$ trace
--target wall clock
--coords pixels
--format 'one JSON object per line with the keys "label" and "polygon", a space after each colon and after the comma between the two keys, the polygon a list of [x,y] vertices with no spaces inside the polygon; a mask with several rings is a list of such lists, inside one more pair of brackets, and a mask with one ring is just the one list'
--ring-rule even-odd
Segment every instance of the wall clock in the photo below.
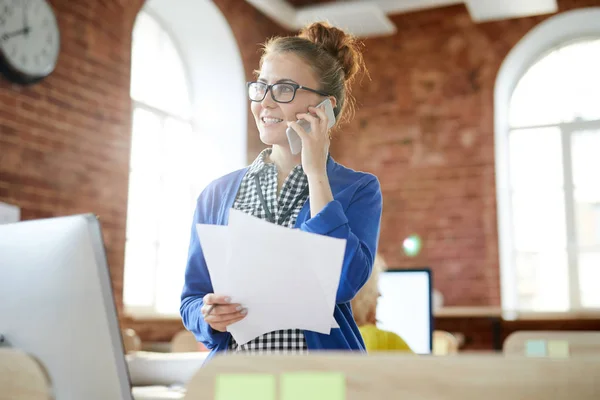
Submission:
{"label": "wall clock", "polygon": [[11,81],[24,84],[36,82],[50,75],[55,68],[60,50],[60,33],[54,11],[46,0],[0,0],[0,70]]}

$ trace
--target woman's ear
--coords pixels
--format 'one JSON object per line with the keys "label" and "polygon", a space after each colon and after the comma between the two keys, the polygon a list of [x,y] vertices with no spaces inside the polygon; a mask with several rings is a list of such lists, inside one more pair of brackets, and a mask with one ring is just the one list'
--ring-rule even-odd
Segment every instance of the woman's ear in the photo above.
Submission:
{"label": "woman's ear", "polygon": [[337,105],[337,99],[333,96],[329,96],[330,102],[331,100],[332,108],[334,108],[335,109]]}

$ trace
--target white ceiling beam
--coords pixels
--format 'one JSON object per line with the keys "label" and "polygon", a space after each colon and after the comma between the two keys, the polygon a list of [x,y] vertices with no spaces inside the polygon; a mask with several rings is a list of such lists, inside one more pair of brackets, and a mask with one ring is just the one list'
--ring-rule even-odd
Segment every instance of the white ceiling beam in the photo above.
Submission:
{"label": "white ceiling beam", "polygon": [[298,28],[296,20],[296,9],[284,0],[245,0],[264,14],[288,30],[297,30]]}
{"label": "white ceiling beam", "polygon": [[320,5],[304,7],[298,9],[296,18],[298,26],[304,26],[313,22],[326,21],[335,26],[346,31],[355,36],[363,38],[390,35],[394,34],[397,30],[393,23],[374,1],[362,1],[342,2],[328,3]]}
{"label": "white ceiling beam", "polygon": [[557,0],[466,0],[467,8],[474,22],[483,22],[506,19],[517,18],[554,13],[558,11]]}
{"label": "white ceiling beam", "polygon": [[[457,4],[463,4],[465,0],[371,0],[371,2],[375,4],[386,14],[395,14],[415,11],[432,8],[440,7]],[[363,0],[340,0],[348,3],[359,2]]]}

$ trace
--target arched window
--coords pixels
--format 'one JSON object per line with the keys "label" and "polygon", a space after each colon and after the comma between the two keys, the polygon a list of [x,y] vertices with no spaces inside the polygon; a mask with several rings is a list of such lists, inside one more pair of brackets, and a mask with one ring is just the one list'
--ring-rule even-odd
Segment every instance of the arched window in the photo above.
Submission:
{"label": "arched window", "polygon": [[529,33],[511,52],[503,64],[497,79],[495,97],[496,169],[503,309],[511,311],[566,311],[600,307],[600,187],[600,65],[600,9],[594,8],[565,13],[548,20]]}
{"label": "arched window", "polygon": [[179,309],[179,296],[183,283],[183,272],[185,267],[192,214],[198,190],[194,184],[192,161],[195,136],[192,121],[192,104],[188,74],[180,53],[173,38],[157,18],[143,9],[138,15],[133,32],[131,90],[133,105],[132,134],[125,258],[124,289],[124,303],[127,310],[135,314],[176,314]]}

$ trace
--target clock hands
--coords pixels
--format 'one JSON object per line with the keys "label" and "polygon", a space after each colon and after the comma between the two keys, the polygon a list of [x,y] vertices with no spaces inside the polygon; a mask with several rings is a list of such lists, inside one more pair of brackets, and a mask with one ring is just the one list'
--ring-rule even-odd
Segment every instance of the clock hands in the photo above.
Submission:
{"label": "clock hands", "polygon": [[28,35],[30,29],[27,27],[24,28],[13,32],[5,33],[0,36],[0,40],[5,41],[13,37],[21,35]]}
{"label": "clock hands", "polygon": [[23,28],[16,31],[5,33],[0,36],[0,40],[3,41],[9,40],[13,37],[23,35],[28,36],[31,30],[29,26],[27,13],[29,2],[28,0],[24,0],[22,9],[23,15]]}
{"label": "clock hands", "polygon": [[27,12],[28,7],[29,3],[29,0],[24,0],[23,3],[23,26],[24,34],[26,37],[29,33],[29,28]]}

